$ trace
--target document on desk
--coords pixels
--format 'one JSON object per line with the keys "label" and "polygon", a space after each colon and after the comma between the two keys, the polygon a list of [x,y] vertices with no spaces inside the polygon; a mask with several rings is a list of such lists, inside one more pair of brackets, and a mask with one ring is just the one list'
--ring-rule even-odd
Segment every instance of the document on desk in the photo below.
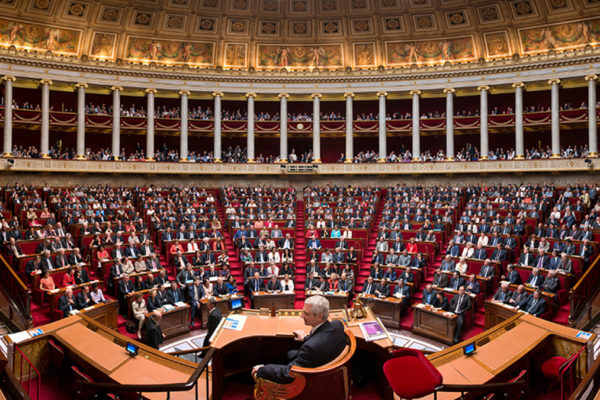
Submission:
{"label": "document on desk", "polygon": [[229,329],[238,331],[242,331],[243,328],[246,321],[247,317],[243,315],[230,315],[230,316],[226,318],[224,323],[223,326],[224,329]]}

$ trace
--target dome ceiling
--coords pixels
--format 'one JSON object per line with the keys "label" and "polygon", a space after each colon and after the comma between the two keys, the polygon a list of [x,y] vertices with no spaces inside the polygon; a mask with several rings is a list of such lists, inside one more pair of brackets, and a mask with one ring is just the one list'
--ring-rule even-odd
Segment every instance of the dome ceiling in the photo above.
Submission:
{"label": "dome ceiling", "polygon": [[191,67],[268,70],[286,68],[290,70],[397,67],[469,62],[561,51],[582,49],[600,44],[600,0],[306,0],[131,0],[127,1],[55,0],[0,0],[0,46],[22,50],[112,61],[163,65],[187,65]]}

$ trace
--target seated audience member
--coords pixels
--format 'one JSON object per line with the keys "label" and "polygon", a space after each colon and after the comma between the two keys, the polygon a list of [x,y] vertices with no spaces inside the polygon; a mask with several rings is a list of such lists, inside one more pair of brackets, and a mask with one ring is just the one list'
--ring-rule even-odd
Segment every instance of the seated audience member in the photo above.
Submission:
{"label": "seated audience member", "polygon": [[535,288],[542,287],[544,283],[544,278],[543,276],[539,274],[539,269],[537,268],[533,268],[531,273],[526,283],[529,286]]}
{"label": "seated audience member", "polygon": [[95,304],[96,304],[93,299],[90,292],[90,286],[86,284],[79,292],[76,296],[76,304],[77,308],[81,310],[94,305]]}
{"label": "seated audience member", "polygon": [[546,303],[542,296],[542,293],[540,289],[536,289],[533,294],[523,306],[519,306],[518,308],[524,311],[529,314],[533,315],[537,317],[541,317],[541,315],[545,313],[546,309]]}
{"label": "seated audience member", "polygon": [[65,274],[63,276],[62,283],[61,287],[64,287],[75,286],[75,279],[74,272],[73,268],[69,268]]}
{"label": "seated audience member", "polygon": [[224,277],[218,277],[217,281],[214,285],[213,290],[214,295],[217,296],[224,296],[230,293],[227,285],[224,281]]}
{"label": "seated audience member", "polygon": [[434,291],[433,301],[432,301],[431,305],[436,308],[446,311],[450,310],[449,309],[449,303],[443,291]]}
{"label": "seated audience member", "polygon": [[281,282],[282,292],[285,293],[294,293],[294,283],[290,277],[290,276],[286,274]]}
{"label": "seated audience member", "polygon": [[519,306],[521,308],[525,307],[524,306],[528,301],[530,296],[526,290],[523,284],[520,284],[517,289],[517,290],[513,292],[510,298],[507,302],[510,305],[515,307]]}
{"label": "seated audience member", "polygon": [[162,307],[163,304],[158,296],[158,292],[157,288],[154,288],[150,290],[150,294],[146,300],[146,301],[148,312],[151,312]]}
{"label": "seated audience member", "polygon": [[367,282],[364,283],[363,286],[361,293],[367,295],[371,295],[375,294],[376,285],[375,284],[372,276],[367,277]]}
{"label": "seated audience member", "polygon": [[43,278],[41,278],[40,283],[40,289],[46,291],[52,291],[56,289],[56,286],[52,277],[50,274],[50,271],[46,270],[44,273]]}
{"label": "seated audience member", "polygon": [[282,290],[281,282],[278,280],[276,276],[272,276],[267,284],[266,289],[267,291],[276,293],[280,293]]}
{"label": "seated audience member", "polygon": [[383,278],[380,283],[376,286],[374,293],[377,296],[382,298],[389,297],[390,297],[390,292],[391,288],[390,287],[389,282],[387,279]]}
{"label": "seated audience member", "polygon": [[76,301],[73,295],[73,291],[69,286],[63,295],[59,298],[58,305],[58,309],[63,313],[63,317],[68,317],[73,310],[77,310]]}
{"label": "seated audience member", "polygon": [[509,301],[512,297],[512,292],[509,290],[509,286],[507,282],[502,282],[501,286],[493,297],[493,300],[496,301],[504,303],[508,303]]}
{"label": "seated audience member", "polygon": [[90,295],[95,305],[96,304],[100,303],[104,303],[106,302],[106,298],[104,297],[103,293],[98,284],[99,283],[92,283],[91,288]]}
{"label": "seated audience member", "polygon": [[543,291],[553,293],[557,293],[560,288],[560,281],[558,277],[556,275],[556,271],[552,270],[553,271],[549,271],[547,276],[545,279],[541,288]]}
{"label": "seated audience member", "polygon": [[168,303],[166,304],[176,305],[174,304],[182,302],[184,301],[184,297],[183,293],[179,287],[178,286],[176,281],[172,281],[171,280],[169,289],[167,292],[168,299]]}
{"label": "seated audience member", "polygon": [[142,339],[142,329],[144,325],[145,316],[148,312],[145,300],[144,302],[143,294],[139,293],[135,295],[135,299],[132,303],[132,314],[134,319],[138,320],[138,328],[137,333],[138,339]]}
{"label": "seated audience member", "polygon": [[436,292],[431,284],[427,284],[422,294],[422,303],[428,305],[433,305],[436,297]]}

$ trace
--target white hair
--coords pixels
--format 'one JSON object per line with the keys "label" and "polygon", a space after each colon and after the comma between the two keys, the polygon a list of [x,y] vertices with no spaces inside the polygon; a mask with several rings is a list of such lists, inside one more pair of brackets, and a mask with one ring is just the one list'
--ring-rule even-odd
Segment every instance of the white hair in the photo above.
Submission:
{"label": "white hair", "polygon": [[320,316],[324,319],[327,319],[329,314],[329,301],[324,297],[320,295],[315,295],[308,298],[304,303],[312,306],[312,313],[315,315]]}

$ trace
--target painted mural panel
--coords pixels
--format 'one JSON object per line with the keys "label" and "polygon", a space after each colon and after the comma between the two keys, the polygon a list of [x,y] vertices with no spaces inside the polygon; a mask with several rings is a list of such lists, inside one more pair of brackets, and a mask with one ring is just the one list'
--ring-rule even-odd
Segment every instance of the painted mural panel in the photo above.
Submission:
{"label": "painted mural panel", "polygon": [[285,67],[293,69],[303,69],[312,67],[327,68],[343,67],[342,45],[336,45],[309,46],[291,45],[258,45],[257,54],[257,61],[256,65],[260,68],[280,68]]}
{"label": "painted mural panel", "polygon": [[405,66],[415,64],[437,64],[447,62],[462,62],[471,61],[476,59],[475,45],[472,36],[465,37],[416,41],[394,41],[385,43],[387,64],[390,66]]}
{"label": "painted mural panel", "polygon": [[129,61],[142,62],[154,62],[168,64],[186,64],[194,66],[207,66],[214,65],[214,55],[215,45],[211,42],[201,42],[181,41],[157,39],[137,37],[128,37],[127,44],[125,48],[125,59]]}
{"label": "painted mural panel", "polygon": [[600,19],[595,19],[591,20],[563,23],[554,25],[523,29],[519,29],[519,36],[523,54],[532,54],[544,52],[551,50],[564,50],[581,48],[587,45],[595,45],[600,44]]}
{"label": "painted mural panel", "polygon": [[68,29],[42,25],[14,20],[0,18],[0,44],[7,47],[14,46],[19,49],[24,49],[42,52],[50,51],[57,54],[79,56],[81,34],[81,30]]}

